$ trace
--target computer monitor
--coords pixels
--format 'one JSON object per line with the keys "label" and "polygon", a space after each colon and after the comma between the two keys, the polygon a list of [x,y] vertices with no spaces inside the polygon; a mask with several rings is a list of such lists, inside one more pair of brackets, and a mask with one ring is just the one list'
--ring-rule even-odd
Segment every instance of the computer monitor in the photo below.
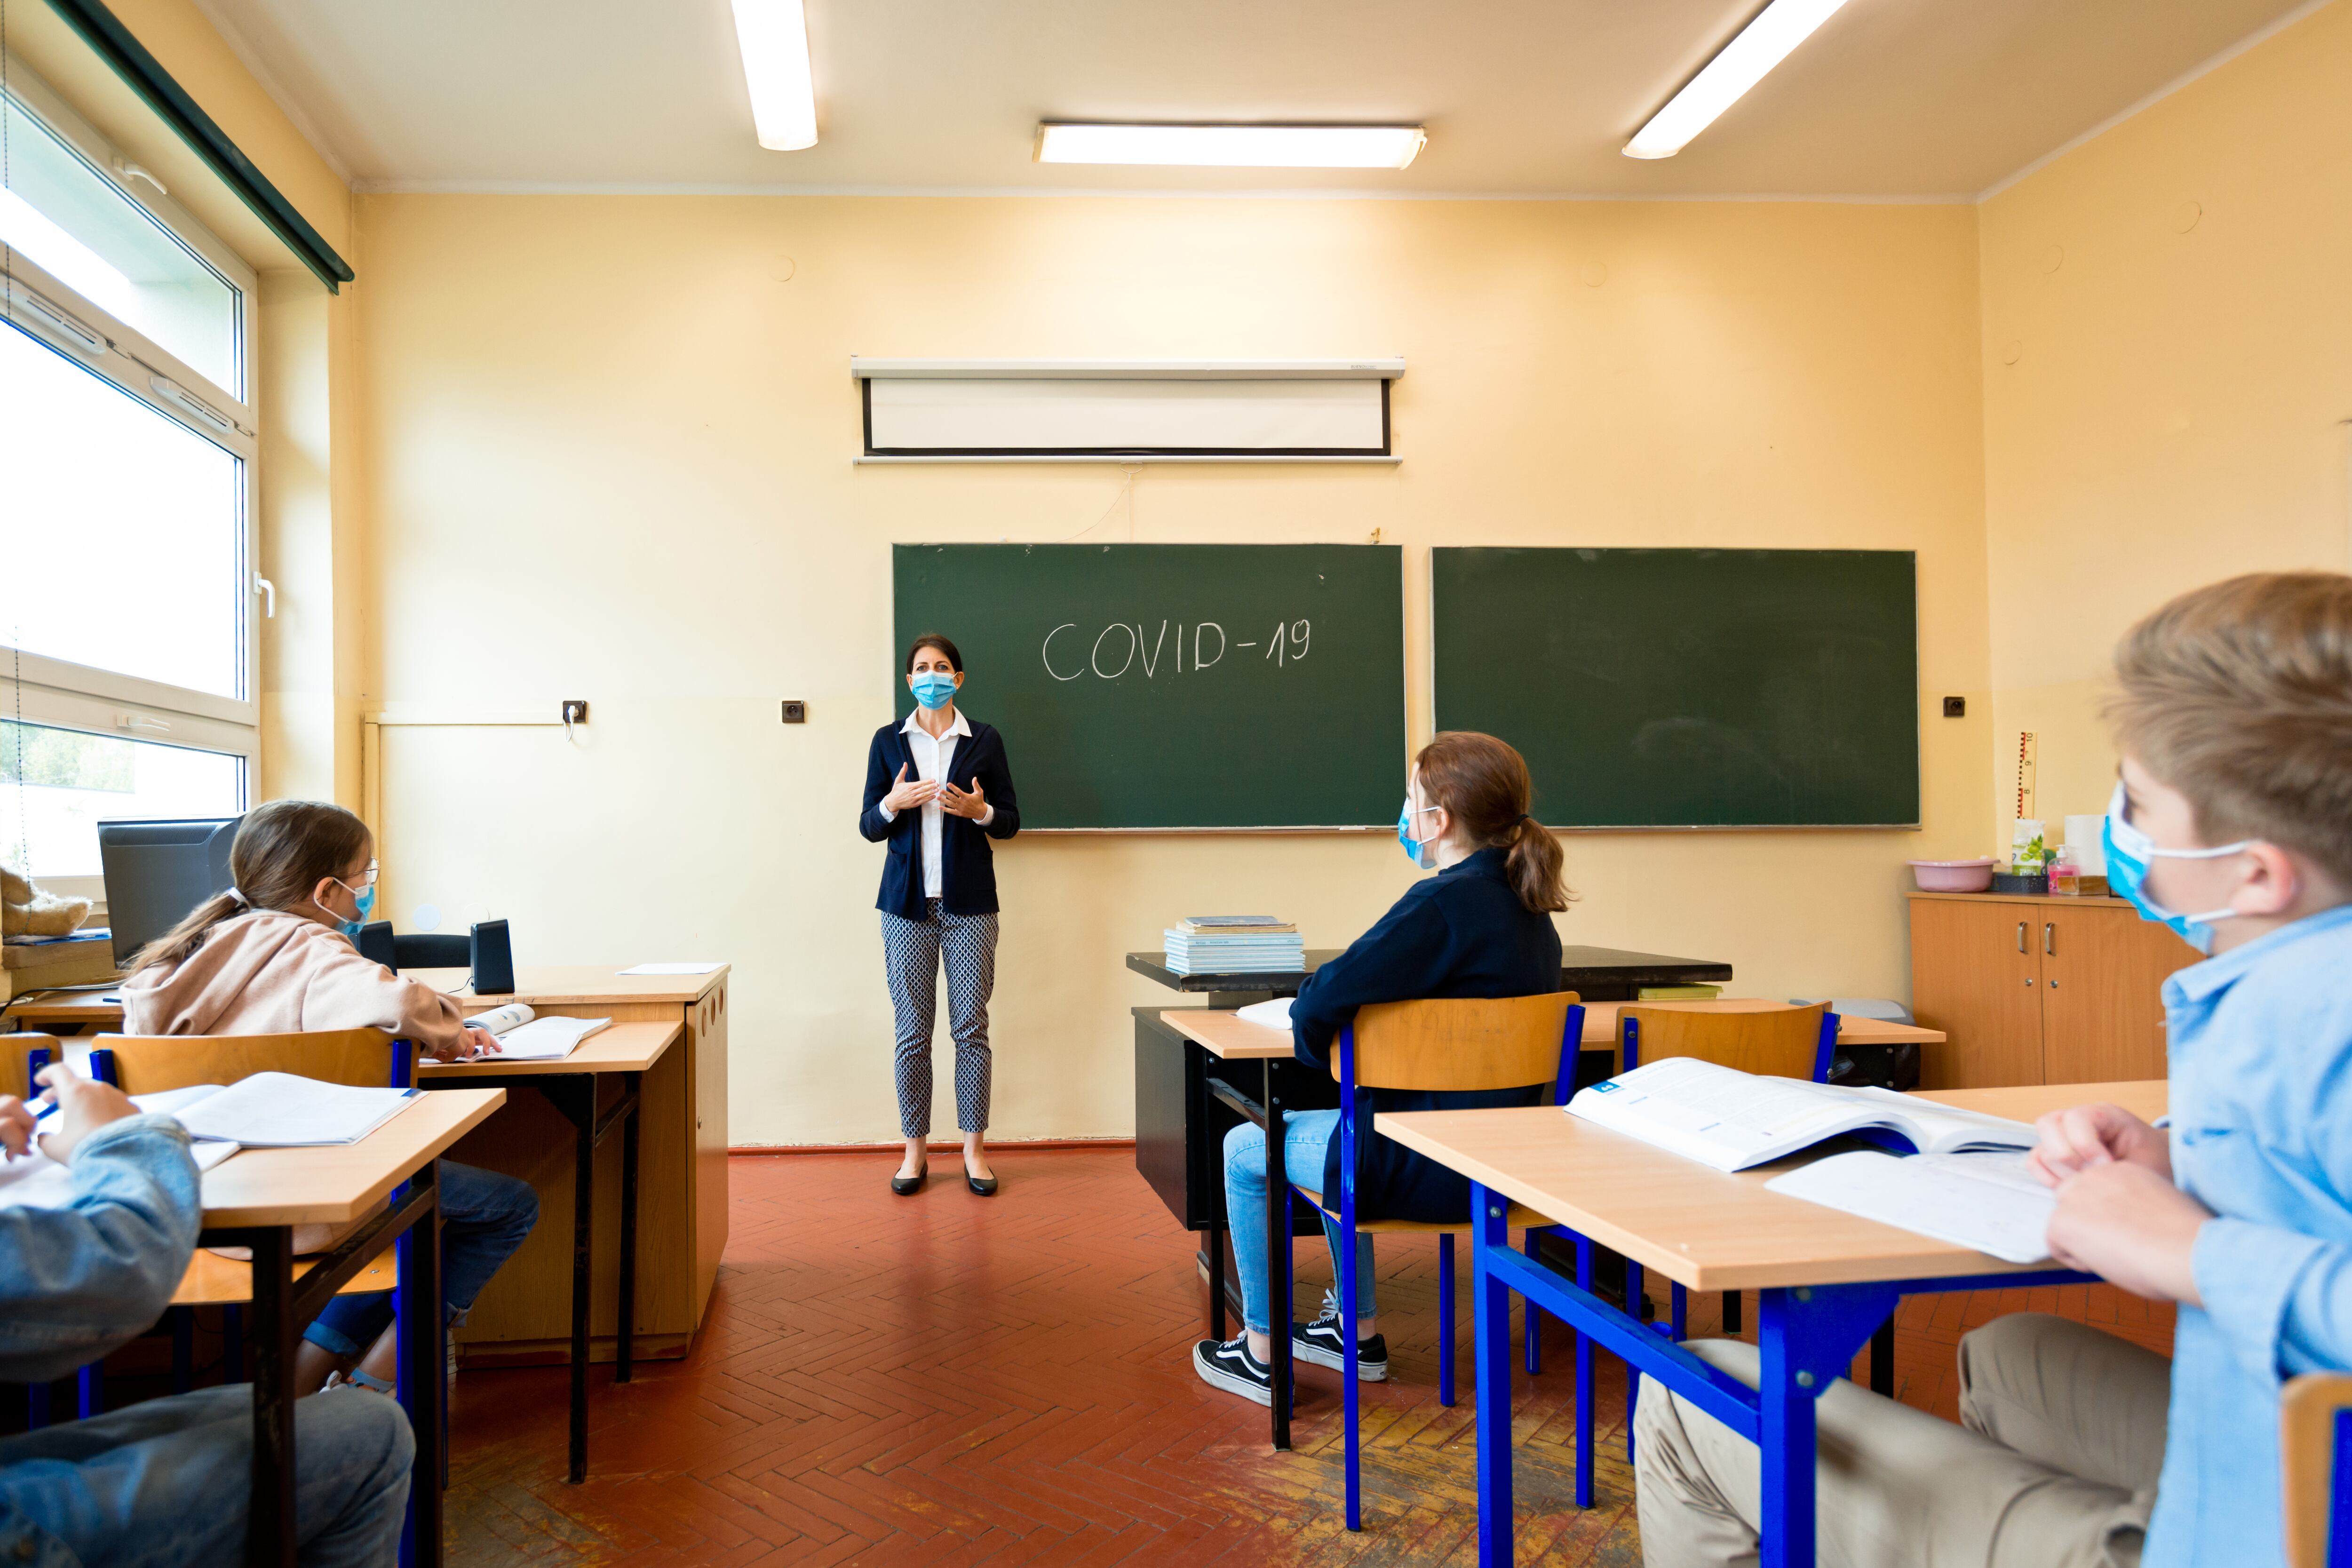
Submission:
{"label": "computer monitor", "polygon": [[121,967],[141,949],[210,898],[233,887],[229,853],[242,817],[125,821],[101,821],[97,825],[115,963]]}

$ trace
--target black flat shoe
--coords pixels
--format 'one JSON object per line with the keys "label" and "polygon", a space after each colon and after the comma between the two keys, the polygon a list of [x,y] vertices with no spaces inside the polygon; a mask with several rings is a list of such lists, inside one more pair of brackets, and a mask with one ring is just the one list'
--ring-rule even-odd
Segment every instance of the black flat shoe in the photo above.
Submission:
{"label": "black flat shoe", "polygon": [[967,1164],[965,1173],[968,1189],[975,1194],[984,1197],[994,1195],[998,1190],[999,1179],[993,1176],[982,1178],[972,1175]]}
{"label": "black flat shoe", "polygon": [[890,1184],[892,1192],[898,1196],[913,1195],[920,1191],[926,1184],[928,1172],[927,1159],[912,1177],[902,1177],[894,1173]]}

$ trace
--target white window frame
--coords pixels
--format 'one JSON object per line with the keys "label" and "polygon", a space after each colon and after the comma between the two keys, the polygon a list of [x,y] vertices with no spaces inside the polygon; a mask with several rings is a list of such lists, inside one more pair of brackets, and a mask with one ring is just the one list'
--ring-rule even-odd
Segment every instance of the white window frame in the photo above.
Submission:
{"label": "white window frame", "polygon": [[[6,82],[19,110],[39,120],[108,182],[149,213],[237,291],[236,375],[244,389],[223,387],[17,251],[10,251],[0,284],[0,331],[16,330],[238,459],[242,479],[239,536],[236,695],[229,697],[100,669],[0,644],[0,719],[239,757],[238,805],[249,805],[259,762],[259,630],[257,605],[259,552],[259,422],[252,388],[257,360],[258,289],[255,270],[168,196],[121,172],[128,164],[119,150],[11,54]],[[88,879],[43,879],[68,893]]]}

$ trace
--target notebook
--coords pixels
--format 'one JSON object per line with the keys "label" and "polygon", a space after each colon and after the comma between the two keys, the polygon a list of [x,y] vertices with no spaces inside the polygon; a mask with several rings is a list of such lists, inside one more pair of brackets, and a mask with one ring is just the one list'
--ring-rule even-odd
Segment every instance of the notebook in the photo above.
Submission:
{"label": "notebook", "polygon": [[173,1114],[194,1140],[225,1142],[247,1147],[314,1147],[356,1143],[398,1113],[421,1094],[420,1089],[373,1089],[334,1084],[279,1072],[262,1072],[227,1087],[203,1085],[131,1097],[142,1110]]}
{"label": "notebook", "polygon": [[556,1060],[569,1055],[580,1041],[611,1026],[611,1018],[539,1017],[528,1005],[515,1002],[465,1019],[467,1026],[486,1029],[499,1038],[499,1054],[475,1059],[483,1065],[492,1065],[500,1060]]}
{"label": "notebook", "polygon": [[1286,1033],[1292,1031],[1291,1014],[1292,998],[1276,998],[1238,1008],[1236,1016],[1255,1025]]}
{"label": "notebook", "polygon": [[2018,1264],[2039,1263],[2050,1258],[2045,1236],[2055,1205],[2055,1193],[2027,1170],[2024,1155],[2015,1151],[1986,1150],[1898,1156],[1869,1150],[1832,1155],[1766,1183],[1767,1189],[1965,1247]]}
{"label": "notebook", "polygon": [[[0,1163],[0,1209],[17,1207],[53,1209],[68,1206],[75,1195],[69,1168],[36,1151],[24,1158]],[[195,1144],[191,1151],[199,1172],[209,1171],[239,1152],[235,1142],[209,1142]]]}

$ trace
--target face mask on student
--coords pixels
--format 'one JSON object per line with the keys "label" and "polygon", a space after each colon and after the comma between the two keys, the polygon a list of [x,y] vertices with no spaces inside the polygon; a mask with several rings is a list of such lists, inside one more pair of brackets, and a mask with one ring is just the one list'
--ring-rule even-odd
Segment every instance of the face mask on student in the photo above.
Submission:
{"label": "face mask on student", "polygon": [[2242,852],[2253,841],[2246,840],[2218,847],[2199,849],[2170,849],[2157,847],[2146,833],[2130,824],[2126,816],[2126,793],[2119,781],[2113,795],[2103,829],[2108,885],[2134,904],[2145,919],[2165,925],[2202,954],[2211,952],[2215,936],[2210,921],[2234,917],[2238,911],[2226,907],[2193,914],[2176,913],[2155,902],[2145,891],[2144,879],[2152,858],[2210,859]]}
{"label": "face mask on student", "polygon": [[924,672],[914,677],[911,685],[912,693],[919,705],[926,710],[935,710],[948,704],[953,698],[958,688],[953,675],[935,672]]}
{"label": "face mask on student", "polygon": [[1398,826],[1398,837],[1401,846],[1418,868],[1427,870],[1434,868],[1435,840],[1417,839],[1412,834],[1412,817],[1440,810],[1436,807],[1412,808],[1408,795],[1402,805]]}
{"label": "face mask on student", "polygon": [[[355,901],[356,918],[347,921],[338,919],[337,928],[342,934],[355,942],[375,906],[375,889],[373,882],[355,890],[339,879],[334,879],[338,885],[352,892]],[[320,908],[332,916],[335,912],[322,904]]]}

